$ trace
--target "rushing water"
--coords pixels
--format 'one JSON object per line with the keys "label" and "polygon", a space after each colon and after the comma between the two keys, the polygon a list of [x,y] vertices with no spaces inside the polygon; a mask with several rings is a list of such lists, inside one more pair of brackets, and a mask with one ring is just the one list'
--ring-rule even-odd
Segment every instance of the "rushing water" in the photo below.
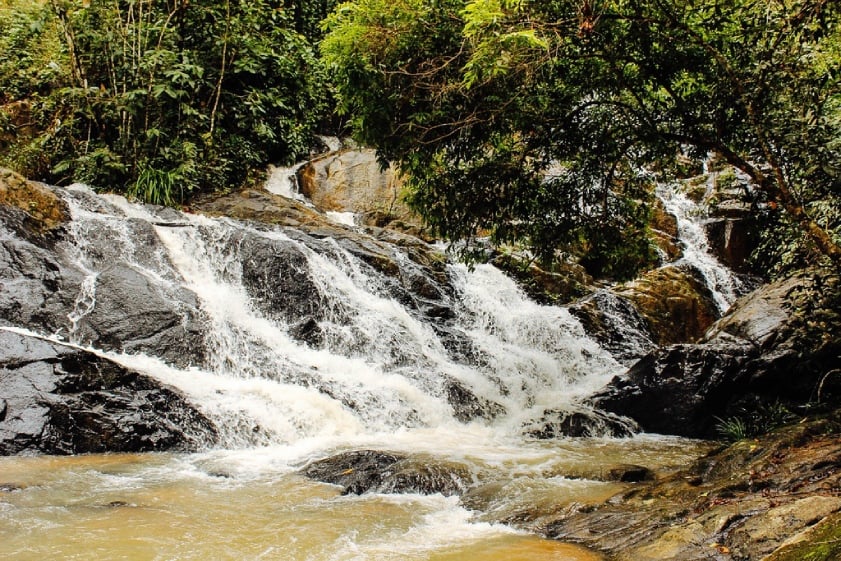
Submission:
{"label": "rushing water", "polygon": [[[47,335],[87,347],[83,324],[98,304],[99,276],[117,259],[140,273],[164,297],[176,302],[180,290],[195,293],[204,317],[205,360],[180,369],[151,354],[95,351],[180,389],[220,428],[221,442],[204,453],[0,459],[0,495],[0,557],[7,559],[216,559],[343,560],[598,559],[594,553],[573,546],[543,540],[501,523],[529,511],[535,529],[541,519],[565,505],[597,503],[622,488],[599,480],[599,473],[618,463],[640,463],[654,467],[682,464],[698,452],[686,441],[648,437],[620,440],[599,438],[535,441],[526,429],[545,420],[548,412],[581,410],[581,401],[623,368],[584,333],[578,321],[564,308],[539,305],[529,300],[511,280],[493,267],[448,266],[450,320],[429,318],[394,298],[393,281],[370,267],[335,240],[302,241],[281,230],[264,230],[228,220],[182,214],[164,219],[153,209],[76,189],[69,192],[74,242],[64,249],[84,276],[66,331]],[[305,480],[295,472],[309,461],[360,447],[392,451],[467,465],[476,485],[472,510],[457,497],[371,494],[358,497],[340,496],[334,487]],[[322,342],[314,347],[291,336],[292,319],[267,312],[250,294],[243,277],[243,239],[302,254],[306,278],[313,290]],[[446,394],[454,382],[482,403],[495,403],[495,413],[463,422]],[[132,222],[154,226],[155,244],[134,243]],[[442,327],[455,334],[466,351],[458,354],[448,345]],[[395,248],[393,257],[403,270],[413,271],[409,257]]]}
{"label": "rushing water", "polygon": [[[703,224],[703,210],[675,185],[666,184],[658,187],[657,194],[667,211],[677,218],[678,235],[683,245],[683,260],[700,271],[712,293],[720,312],[724,313],[736,299],[743,287],[741,282],[732,271],[715,258],[710,251],[709,244]],[[711,189],[713,180],[712,175],[707,188]]]}

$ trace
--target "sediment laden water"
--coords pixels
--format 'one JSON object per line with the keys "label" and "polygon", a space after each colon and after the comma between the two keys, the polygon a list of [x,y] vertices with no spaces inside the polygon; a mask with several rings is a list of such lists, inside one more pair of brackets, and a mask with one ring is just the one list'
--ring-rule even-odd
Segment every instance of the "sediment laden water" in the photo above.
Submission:
{"label": "sediment laden water", "polygon": [[[683,440],[646,437],[624,440],[596,438],[542,442],[528,438],[526,428],[545,419],[546,411],[580,410],[582,400],[623,368],[584,333],[578,321],[562,308],[534,304],[506,276],[491,266],[448,265],[450,318],[444,323],[394,299],[393,282],[332,239],[302,241],[281,230],[257,228],[230,220],[159,211],[75,188],[70,194],[72,242],[63,249],[85,275],[65,332],[43,335],[88,346],[81,324],[97,307],[100,275],[118,260],[134,269],[177,309],[183,290],[195,294],[203,317],[205,357],[192,367],[179,368],[150,353],[97,352],[182,390],[219,427],[223,440],[205,453],[65,458],[12,458],[0,460],[0,483],[14,483],[17,489],[0,492],[0,556],[6,559],[276,559],[281,560],[420,559],[545,559],[592,560],[595,554],[568,545],[538,540],[497,522],[567,504],[598,502],[618,489],[587,477],[568,479],[569,473],[592,474],[617,463],[679,464],[698,452]],[[478,486],[490,483],[480,512],[469,511],[456,497],[388,496],[339,497],[334,487],[303,480],[294,472],[309,460],[356,448],[372,448],[440,458],[468,465]],[[316,304],[320,344],[312,345],[291,336],[296,319],[266,312],[250,294],[243,277],[244,239],[304,255],[302,273],[316,290],[307,297]],[[494,411],[464,423],[446,394],[454,383]],[[136,240],[137,224],[153,225],[154,244]],[[463,352],[454,352],[441,328],[458,337]],[[396,248],[392,259],[401,267],[415,266]],[[278,279],[264,278],[270,288]]]}

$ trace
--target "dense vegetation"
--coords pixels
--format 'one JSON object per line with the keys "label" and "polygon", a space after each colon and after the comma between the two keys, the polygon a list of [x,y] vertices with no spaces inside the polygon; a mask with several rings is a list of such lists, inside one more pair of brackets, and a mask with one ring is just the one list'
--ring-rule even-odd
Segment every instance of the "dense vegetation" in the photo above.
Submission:
{"label": "dense vegetation", "polygon": [[[192,190],[222,188],[243,182],[249,171],[270,161],[289,161],[307,152],[324,103],[323,78],[309,40],[294,28],[311,29],[313,13],[281,8],[277,2],[217,0],[123,1],[93,0],[89,2],[53,0],[49,5],[29,2],[7,3],[0,26],[3,31],[2,60],[5,101],[26,103],[17,116],[27,116],[35,133],[19,137],[7,159],[26,175],[58,181],[81,181],[126,192],[152,202],[167,204],[180,201]],[[37,58],[28,56],[29,51],[41,52]],[[7,122],[8,129],[22,125]]]}
{"label": "dense vegetation", "polygon": [[715,154],[750,178],[767,216],[760,262],[766,269],[828,259],[841,264],[841,4],[827,0],[545,0],[391,0],[321,1],[149,0],[0,0],[0,162],[32,177],[55,182],[83,181],[155,202],[176,203],[193,192],[234,187],[269,162],[288,162],[306,153],[318,128],[344,114],[355,136],[401,166],[409,178],[411,201],[439,234],[471,243],[479,233],[497,243],[522,242],[547,264],[572,252],[595,274],[627,278],[655,258],[648,232],[654,180],[680,173],[680,161]]}
{"label": "dense vegetation", "polygon": [[[841,264],[838,198],[841,193],[841,72],[841,4],[824,0],[761,1],[749,0],[557,0],[537,2],[514,0],[402,0],[361,0],[343,5],[328,21],[331,31],[322,47],[336,81],[343,110],[352,115],[357,133],[411,173],[415,204],[441,233],[466,239],[478,230],[488,230],[497,242],[524,241],[548,258],[553,250],[584,245],[585,258],[603,273],[628,274],[644,259],[648,174],[655,169],[668,169],[683,152],[697,159],[714,152],[749,176],[764,198],[786,211],[779,227],[790,223],[808,234],[807,244]],[[785,235],[801,249],[801,235]]]}

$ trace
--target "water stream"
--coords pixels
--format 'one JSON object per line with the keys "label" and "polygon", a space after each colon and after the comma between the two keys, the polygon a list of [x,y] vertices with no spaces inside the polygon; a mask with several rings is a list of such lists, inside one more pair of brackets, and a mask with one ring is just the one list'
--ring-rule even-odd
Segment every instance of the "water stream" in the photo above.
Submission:
{"label": "water stream", "polygon": [[[183,290],[195,295],[203,318],[204,356],[194,364],[178,367],[151,352],[95,351],[182,390],[220,429],[221,441],[202,453],[0,459],[0,484],[13,484],[0,493],[0,558],[17,560],[66,559],[270,559],[297,561],[422,559],[427,560],[515,559],[589,561],[599,556],[576,546],[542,540],[502,522],[525,510],[548,515],[565,505],[597,503],[622,488],[599,480],[599,472],[619,463],[638,463],[654,467],[682,464],[699,453],[694,443],[646,435],[624,440],[599,437],[542,441],[529,438],[527,428],[544,420],[548,411],[580,410],[580,401],[624,368],[585,334],[578,321],[564,308],[539,305],[529,300],[512,280],[491,266],[448,265],[439,298],[451,312],[445,320],[409,304],[392,277],[375,269],[335,239],[312,239],[223,219],[161,211],[76,188],[67,192],[73,215],[73,240],[64,250],[85,277],[66,331],[42,335],[88,347],[91,343],[82,327],[98,303],[100,275],[118,261],[142,276],[163,299],[183,307]],[[457,497],[371,494],[358,497],[340,496],[336,487],[306,480],[295,472],[309,461],[360,447],[392,451],[465,464],[478,486],[489,486],[481,510],[470,510]],[[272,255],[294,255],[298,269],[283,269],[309,287],[304,299],[275,293],[257,297],[248,281],[249,247],[271,248]],[[465,420],[447,394],[455,383],[493,412]],[[293,336],[296,324],[310,318],[318,326],[318,345]],[[404,276],[421,275],[408,255],[394,247],[392,257]],[[272,306],[278,299],[305,312],[296,316]],[[152,227],[154,243],[138,243],[137,232]],[[286,278],[264,278],[264,287],[288,286]]]}

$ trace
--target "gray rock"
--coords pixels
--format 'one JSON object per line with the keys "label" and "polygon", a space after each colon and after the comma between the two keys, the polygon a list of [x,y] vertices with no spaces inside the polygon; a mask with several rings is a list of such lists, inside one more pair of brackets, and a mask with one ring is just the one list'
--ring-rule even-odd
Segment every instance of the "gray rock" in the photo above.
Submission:
{"label": "gray rock", "polygon": [[405,455],[372,450],[357,450],[343,453],[310,463],[301,470],[301,474],[311,479],[342,486],[342,494],[362,494],[368,492],[393,493],[408,493],[453,495],[463,492],[471,481],[466,467],[458,463],[437,461],[430,458],[412,458]]}
{"label": "gray rock", "polygon": [[176,450],[192,450],[211,444],[217,436],[213,425],[175,390],[161,384],[150,377],[130,370],[92,353],[38,338],[0,330],[0,383],[5,411],[0,423],[0,455],[29,453],[64,454]]}

